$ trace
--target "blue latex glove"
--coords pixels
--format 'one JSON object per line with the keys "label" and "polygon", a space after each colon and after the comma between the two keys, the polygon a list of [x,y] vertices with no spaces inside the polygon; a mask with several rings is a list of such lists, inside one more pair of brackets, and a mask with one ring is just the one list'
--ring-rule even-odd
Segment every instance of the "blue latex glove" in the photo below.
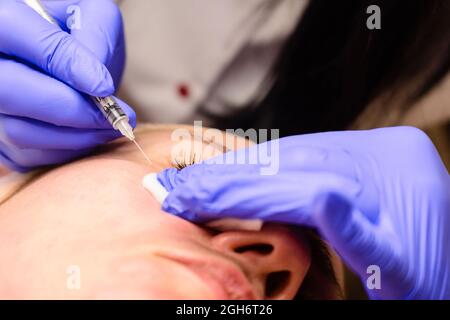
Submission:
{"label": "blue latex glove", "polygon": [[[83,93],[96,96],[105,96],[113,94],[122,74],[125,56],[122,19],[119,10],[111,0],[41,1],[51,15],[59,22],[60,26],[50,24],[20,0],[0,1],[0,161],[12,169],[20,171],[25,171],[37,166],[60,163],[67,161],[89,152],[96,146],[120,136],[104,118],[100,111]],[[78,6],[81,20],[80,29],[67,30],[66,21],[69,16],[66,12],[68,7],[74,4]],[[122,102],[123,108],[135,126],[135,115],[131,108]]]}
{"label": "blue latex glove", "polygon": [[[400,127],[363,131],[332,132],[289,137],[278,140],[280,151],[279,173],[271,176],[260,175],[260,165],[229,165],[213,164],[215,159],[180,170],[170,169],[160,172],[158,179],[170,192],[163,205],[163,209],[178,216],[200,222],[226,216],[242,218],[259,218],[265,220],[316,227],[348,264],[366,283],[368,265],[378,265],[381,272],[381,289],[367,290],[371,298],[425,299],[436,298],[450,298],[450,178],[434,146],[427,136],[418,129],[407,127]],[[243,149],[236,154],[248,153],[249,149]]]}

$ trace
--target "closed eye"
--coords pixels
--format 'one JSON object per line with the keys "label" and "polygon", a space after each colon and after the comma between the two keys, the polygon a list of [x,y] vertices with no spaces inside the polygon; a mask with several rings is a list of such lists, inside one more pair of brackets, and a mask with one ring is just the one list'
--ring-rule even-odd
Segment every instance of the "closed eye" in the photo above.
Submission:
{"label": "closed eye", "polygon": [[191,153],[194,155],[187,160],[186,158],[176,159],[173,161],[175,162],[174,166],[177,170],[181,170],[187,167],[196,163],[195,158],[195,153],[193,152]]}
{"label": "closed eye", "polygon": [[[176,169],[181,170],[191,165],[195,164],[212,157],[226,152],[230,150],[223,145],[209,139],[202,138],[198,137],[194,137],[194,143],[187,143],[180,154],[179,154],[172,160],[173,164]],[[201,145],[198,144],[201,143]]]}

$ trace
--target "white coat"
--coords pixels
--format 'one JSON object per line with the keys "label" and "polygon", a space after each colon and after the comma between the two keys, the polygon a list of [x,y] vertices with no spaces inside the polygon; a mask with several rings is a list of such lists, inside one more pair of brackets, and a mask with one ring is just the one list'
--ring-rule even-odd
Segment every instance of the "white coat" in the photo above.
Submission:
{"label": "white coat", "polygon": [[[308,0],[117,0],[124,18],[127,49],[127,63],[119,95],[137,111],[139,122],[175,122],[190,123],[194,120],[204,120],[204,124],[213,126],[215,117],[231,116],[265,95],[271,86],[267,80],[283,45],[296,26],[308,4]],[[385,107],[386,101],[375,100],[357,120],[353,127],[359,129],[392,125],[406,124],[426,128],[450,119],[450,74],[442,83],[399,118],[395,107],[396,101],[389,101],[389,108],[383,107],[384,113],[381,119],[374,116],[380,102]]]}
{"label": "white coat", "polygon": [[127,49],[127,63],[119,95],[137,111],[139,121],[164,122],[181,122],[188,123],[194,120],[204,120],[204,125],[213,125],[211,119],[217,116],[229,116],[265,94],[268,88],[266,81],[283,45],[295,27],[308,3],[307,0],[123,0],[118,2],[124,18]]}

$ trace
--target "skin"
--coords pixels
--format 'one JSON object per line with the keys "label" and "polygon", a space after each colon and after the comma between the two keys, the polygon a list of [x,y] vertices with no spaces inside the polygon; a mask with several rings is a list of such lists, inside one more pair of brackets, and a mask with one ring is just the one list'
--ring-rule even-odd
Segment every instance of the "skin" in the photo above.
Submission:
{"label": "skin", "polygon": [[[222,233],[204,228],[161,211],[160,206],[141,184],[144,175],[173,165],[170,154],[175,144],[171,139],[172,127],[163,127],[137,135],[137,139],[153,162],[150,166],[133,145],[123,140],[108,145],[100,154],[53,169],[37,178],[0,207],[0,298],[15,299],[96,299],[109,298],[158,299],[227,299],[231,298],[258,299],[291,299],[296,294],[309,268],[310,260],[308,245],[300,235],[281,225],[266,225],[261,232],[230,231]],[[267,296],[266,277],[278,271],[289,271],[291,276]],[[204,159],[224,150],[217,141],[206,145]],[[74,269],[80,271],[80,289],[70,289]],[[273,250],[269,253],[248,246],[259,244],[271,245]],[[239,138],[232,148],[244,147],[247,142]]]}

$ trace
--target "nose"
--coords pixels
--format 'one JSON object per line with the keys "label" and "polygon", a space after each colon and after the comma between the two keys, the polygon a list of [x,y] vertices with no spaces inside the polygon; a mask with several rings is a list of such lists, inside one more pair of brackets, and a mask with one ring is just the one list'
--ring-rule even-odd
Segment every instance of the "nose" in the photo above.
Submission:
{"label": "nose", "polygon": [[283,226],[275,225],[269,225],[263,227],[262,231],[231,231],[221,233],[213,237],[212,242],[214,248],[235,260],[243,267],[254,288],[256,288],[258,296],[267,299],[274,300],[291,299],[295,297],[309,269],[311,263],[310,252],[306,241],[298,234]]}

